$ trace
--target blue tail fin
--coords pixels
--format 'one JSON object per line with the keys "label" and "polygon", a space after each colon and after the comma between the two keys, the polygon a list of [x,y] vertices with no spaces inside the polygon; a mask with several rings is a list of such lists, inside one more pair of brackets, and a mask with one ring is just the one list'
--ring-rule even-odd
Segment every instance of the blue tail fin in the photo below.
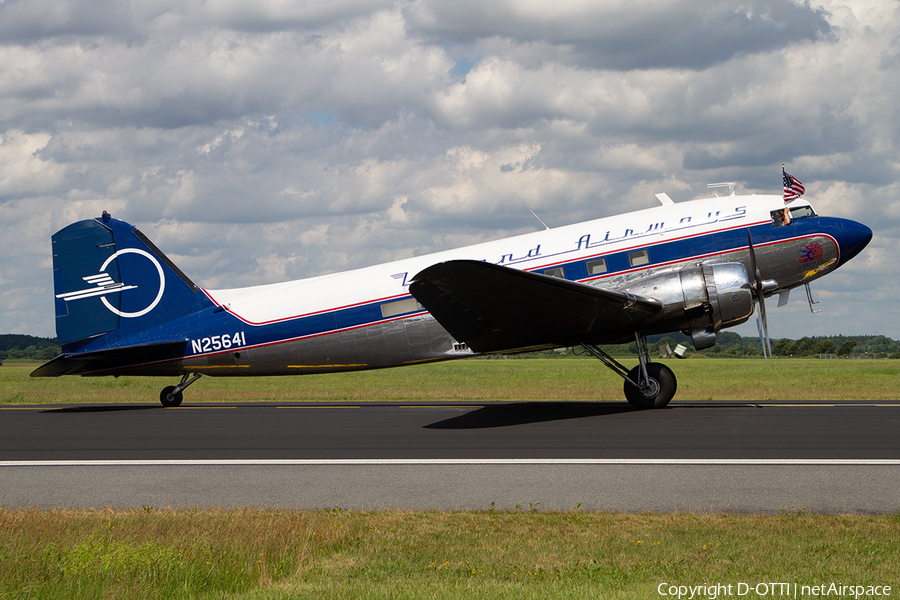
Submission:
{"label": "blue tail fin", "polygon": [[168,321],[197,311],[212,304],[194,283],[188,278],[136,228],[105,213],[101,218],[85,220],[69,225],[52,236],[54,286],[57,336],[64,352],[75,352],[100,336],[111,337],[109,346],[115,346],[114,341],[157,327]]}

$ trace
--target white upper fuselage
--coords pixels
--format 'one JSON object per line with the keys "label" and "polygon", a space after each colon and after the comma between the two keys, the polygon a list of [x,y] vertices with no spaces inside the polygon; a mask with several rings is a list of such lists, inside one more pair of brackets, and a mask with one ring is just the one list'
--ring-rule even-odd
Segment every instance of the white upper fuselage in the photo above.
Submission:
{"label": "white upper fuselage", "polygon": [[[319,277],[247,288],[205,291],[211,299],[248,325],[260,326],[368,303],[408,297],[408,284],[418,272],[436,263],[460,259],[478,260],[530,271],[547,269],[562,264],[689,238],[771,222],[770,212],[785,207],[781,196],[767,195],[736,196],[732,195],[663,205],[639,211],[526,234],[509,238]],[[622,270],[590,277],[566,277],[577,281],[602,283],[605,278],[623,276]],[[681,257],[671,262],[688,259],[703,259],[702,255]],[[791,202],[791,207],[806,205],[805,200]],[[633,271],[643,270],[637,264]]]}

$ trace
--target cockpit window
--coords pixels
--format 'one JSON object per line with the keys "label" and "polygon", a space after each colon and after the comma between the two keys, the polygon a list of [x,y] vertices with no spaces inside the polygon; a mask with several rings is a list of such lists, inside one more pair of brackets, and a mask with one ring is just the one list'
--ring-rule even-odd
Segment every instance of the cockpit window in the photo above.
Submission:
{"label": "cockpit window", "polygon": [[786,219],[786,215],[787,209],[778,209],[780,210],[771,211],[771,215],[773,223],[775,227],[779,227],[785,225],[790,224],[790,219]]}
{"label": "cockpit window", "polygon": [[779,227],[785,225],[790,225],[794,220],[816,217],[817,215],[811,206],[806,205],[792,208],[787,208],[771,211],[772,220],[775,227]]}
{"label": "cockpit window", "polygon": [[799,206],[794,208],[790,209],[791,220],[803,219],[817,216],[815,212],[811,206]]}

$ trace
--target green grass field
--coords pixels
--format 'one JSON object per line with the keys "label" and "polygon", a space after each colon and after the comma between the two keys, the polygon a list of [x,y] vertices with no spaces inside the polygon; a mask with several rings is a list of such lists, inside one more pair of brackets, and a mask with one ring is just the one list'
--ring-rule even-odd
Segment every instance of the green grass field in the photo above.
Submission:
{"label": "green grass field", "polygon": [[[622,380],[595,360],[577,358],[549,359],[466,360],[375,371],[284,377],[248,378],[226,378],[204,377],[185,392],[185,402],[241,402],[338,401],[361,402],[394,401],[567,401],[622,400]],[[678,390],[675,400],[879,400],[900,398],[900,360],[842,360],[786,359],[768,361],[745,359],[700,359],[666,361],[678,377]],[[161,387],[177,383],[177,378],[123,377],[83,378],[79,377],[31,378],[27,375],[38,364],[9,362],[0,368],[0,404],[139,402],[157,402]],[[627,365],[636,364],[636,359],[623,359]]]}
{"label": "green grass field", "polygon": [[[0,510],[0,598],[198,598],[202,599],[373,598],[661,598],[659,586],[733,585],[731,598],[782,597],[774,593],[737,595],[737,585],[775,582],[802,585],[892,586],[891,596],[900,596],[900,515],[812,515],[803,507],[784,507],[781,515],[588,513],[575,507],[567,512],[533,511],[403,512],[248,510]],[[621,400],[622,381],[593,360],[573,359],[472,360],[373,372],[278,378],[218,379],[206,376],[187,391],[186,402],[287,401],[549,401]],[[896,400],[900,361],[859,361],[694,359],[669,363],[680,378],[677,400]],[[37,364],[7,363],[0,368],[0,404],[154,402],[167,379],[133,377],[33,379],[27,375]]]}
{"label": "green grass field", "polygon": [[[813,586],[831,582],[862,586],[891,585],[894,597],[900,590],[900,519],[896,516],[819,516],[792,509],[779,516],[587,513],[583,512],[355,512],[234,510],[224,511],[0,511],[0,598],[279,598],[509,598],[660,598],[659,584],[692,586],[713,584],[736,585],[776,582]],[[751,593],[743,598],[777,597]]]}

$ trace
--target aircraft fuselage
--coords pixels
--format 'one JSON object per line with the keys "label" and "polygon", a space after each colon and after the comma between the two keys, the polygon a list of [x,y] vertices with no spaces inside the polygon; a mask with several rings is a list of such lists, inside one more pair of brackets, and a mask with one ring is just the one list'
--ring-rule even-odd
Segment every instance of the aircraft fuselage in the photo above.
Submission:
{"label": "aircraft fuselage", "polygon": [[[419,271],[446,260],[470,259],[544,274],[608,289],[628,291],[651,275],[676,271],[695,264],[742,263],[749,273],[748,229],[752,239],[761,276],[778,282],[766,295],[780,293],[828,274],[859,251],[871,235],[869,229],[850,220],[813,216],[795,219],[788,225],[776,225],[772,213],[786,208],[780,196],[729,196],[659,206],[654,208],[341,273],[257,287],[202,291],[208,300],[200,313],[159,324],[155,331],[140,333],[144,341],[181,336],[188,341],[183,357],[127,368],[128,373],[161,375],[189,372],[228,376],[318,373],[379,368],[466,357],[476,354],[453,338],[409,293],[409,283]],[[671,325],[664,321],[641,330],[644,335],[671,331]],[[105,343],[126,346],[139,341],[110,333]],[[794,201],[791,208],[808,207],[808,203]],[[619,337],[596,341],[600,343],[620,342]],[[511,303],[528,300],[509,297]]]}

